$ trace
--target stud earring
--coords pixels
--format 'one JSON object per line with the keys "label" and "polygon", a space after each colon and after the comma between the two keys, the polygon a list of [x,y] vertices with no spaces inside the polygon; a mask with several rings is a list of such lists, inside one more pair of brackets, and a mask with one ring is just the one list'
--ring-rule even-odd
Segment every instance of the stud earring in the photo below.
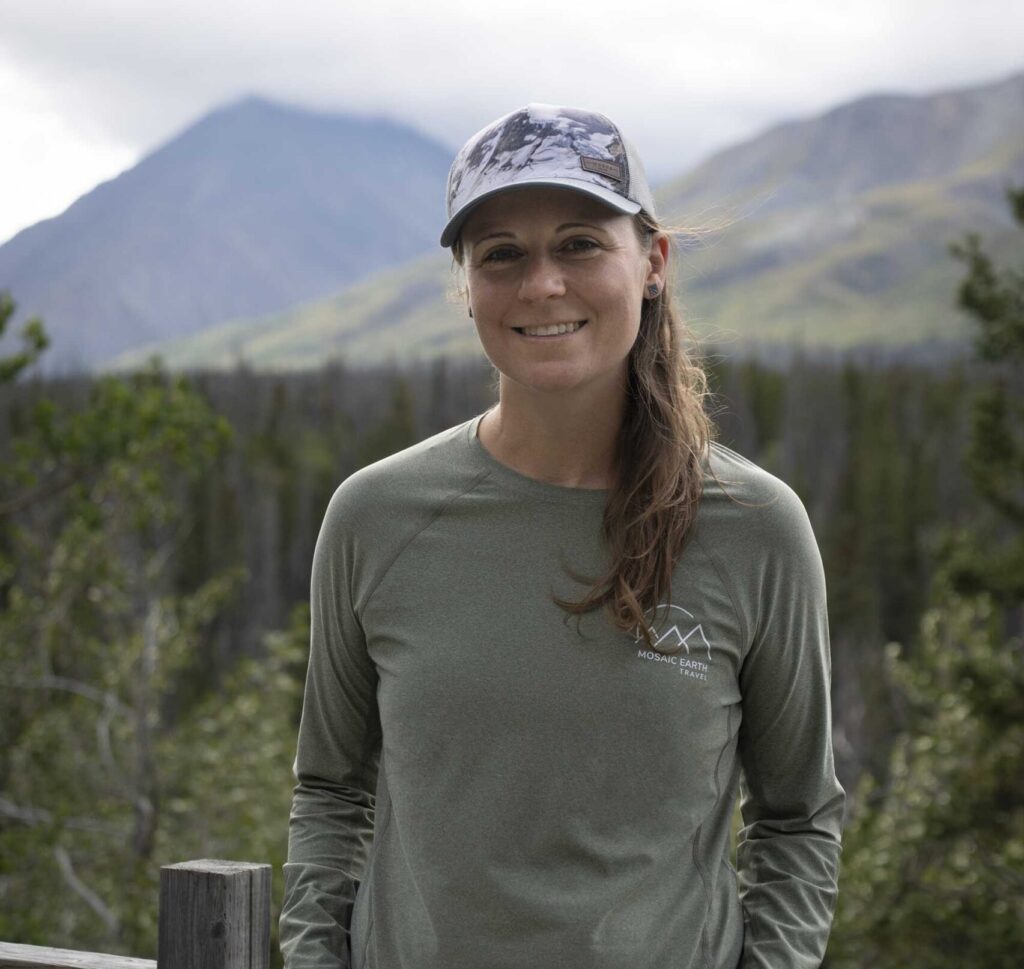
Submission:
{"label": "stud earring", "polygon": [[653,298],[659,295],[660,290],[657,284],[652,283],[648,285],[647,293],[650,298]]}

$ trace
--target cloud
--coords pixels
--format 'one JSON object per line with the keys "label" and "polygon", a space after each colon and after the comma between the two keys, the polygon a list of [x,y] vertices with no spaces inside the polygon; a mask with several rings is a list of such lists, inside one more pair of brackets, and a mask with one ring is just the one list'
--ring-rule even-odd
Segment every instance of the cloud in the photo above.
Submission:
{"label": "cloud", "polygon": [[88,126],[79,127],[56,107],[44,89],[26,82],[22,76],[0,63],[0,129],[3,133],[3,149],[0,153],[0,244],[21,228],[60,213],[76,198],[93,188],[98,182],[134,164],[138,158],[138,149],[89,132]]}
{"label": "cloud", "polygon": [[770,4],[748,0],[651,0],[629,9],[608,0],[573,3],[525,0],[503,7],[460,0],[358,4],[326,0],[222,0],[217,4],[185,0],[173,4],[139,0],[7,0],[0,28],[0,53],[25,86],[44,91],[51,110],[82,145],[109,146],[111,163],[127,145],[148,152],[219,103],[252,92],[308,106],[364,114],[383,114],[412,124],[453,148],[493,118],[531,100],[576,104],[605,111],[635,140],[655,181],[679,173],[716,148],[784,119],[812,114],[866,92],[927,91],[996,79],[1024,66],[1018,43],[1024,32],[1024,6],[1017,0],[872,0],[840,5],[800,0]]}

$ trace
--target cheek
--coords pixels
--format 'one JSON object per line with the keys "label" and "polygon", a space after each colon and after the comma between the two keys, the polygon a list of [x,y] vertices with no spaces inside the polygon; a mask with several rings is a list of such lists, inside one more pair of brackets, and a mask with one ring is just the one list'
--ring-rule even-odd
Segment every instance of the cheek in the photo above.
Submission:
{"label": "cheek", "polygon": [[492,312],[499,300],[500,295],[493,284],[484,279],[477,277],[467,277],[466,288],[469,305],[474,308],[474,313],[486,314]]}
{"label": "cheek", "polygon": [[622,329],[627,332],[634,332],[639,326],[642,304],[642,298],[641,294],[628,285],[624,285],[608,291],[604,294],[603,306],[610,317],[620,322]]}

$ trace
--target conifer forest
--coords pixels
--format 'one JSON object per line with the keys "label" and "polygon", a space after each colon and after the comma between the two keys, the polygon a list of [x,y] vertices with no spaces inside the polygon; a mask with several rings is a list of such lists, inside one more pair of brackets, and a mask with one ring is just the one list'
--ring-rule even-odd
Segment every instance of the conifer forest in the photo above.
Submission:
{"label": "conifer forest", "polygon": [[[188,859],[227,858],[272,864],[274,965],[296,738],[308,650],[310,562],[324,510],[335,489],[352,471],[482,412],[495,401],[495,376],[486,362],[445,360],[404,368],[329,363],[311,372],[167,372],[159,361],[129,376],[33,376],[33,362],[46,351],[45,319],[17,334],[18,350],[0,362],[0,940],[155,958],[158,867]],[[828,584],[836,767],[848,798],[839,898],[825,965],[831,969],[999,969],[1019,965],[1024,939],[1024,270],[991,262],[983,240],[970,235],[950,253],[963,264],[959,303],[970,339],[962,353],[937,359],[859,350],[830,354],[795,351],[778,360],[733,358],[727,346],[703,347],[719,441],[788,482],[805,503],[821,550]],[[1011,210],[1024,232],[1024,192],[1008,193]],[[2,294],[0,334],[12,315],[17,293]]]}

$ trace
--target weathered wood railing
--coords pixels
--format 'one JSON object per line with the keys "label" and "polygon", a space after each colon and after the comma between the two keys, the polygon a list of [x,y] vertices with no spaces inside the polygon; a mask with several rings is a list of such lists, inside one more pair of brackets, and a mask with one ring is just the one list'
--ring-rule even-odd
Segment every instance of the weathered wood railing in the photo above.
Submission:
{"label": "weathered wood railing", "polygon": [[0,942],[0,969],[158,969],[270,969],[270,921],[271,865],[214,860],[198,860],[160,868],[158,949],[156,961],[112,955]]}

